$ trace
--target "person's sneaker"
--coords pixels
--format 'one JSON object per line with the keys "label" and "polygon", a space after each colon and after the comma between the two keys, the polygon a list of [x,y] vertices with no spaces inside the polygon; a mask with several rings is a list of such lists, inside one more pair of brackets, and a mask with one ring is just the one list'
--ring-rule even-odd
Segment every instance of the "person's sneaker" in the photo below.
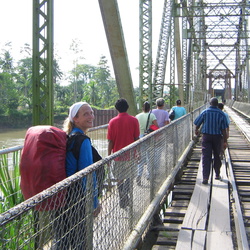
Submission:
{"label": "person's sneaker", "polygon": [[204,179],[202,182],[202,184],[208,184],[208,180]]}
{"label": "person's sneaker", "polygon": [[217,180],[221,180],[221,176],[219,175],[214,178]]}

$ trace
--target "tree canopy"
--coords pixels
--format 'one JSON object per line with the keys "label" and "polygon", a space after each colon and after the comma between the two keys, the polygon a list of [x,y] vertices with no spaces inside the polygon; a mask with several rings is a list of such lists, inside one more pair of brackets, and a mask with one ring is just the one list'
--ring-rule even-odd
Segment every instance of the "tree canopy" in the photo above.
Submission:
{"label": "tree canopy", "polygon": [[[106,109],[111,107],[119,97],[115,80],[111,75],[107,60],[105,56],[101,56],[97,65],[83,64],[79,64],[77,58],[75,59],[73,68],[70,70],[68,79],[68,85],[61,85],[60,81],[64,76],[64,72],[60,71],[60,66],[57,60],[54,60],[53,66],[54,86],[54,100],[55,114],[60,114],[67,113],[70,106],[77,101],[86,101],[91,105],[97,108]],[[32,112],[32,64],[31,49],[29,44],[25,44],[20,53],[23,58],[16,62],[11,53],[12,44],[8,43],[1,51],[0,56],[0,98],[1,102],[0,111],[0,115],[9,115],[18,112]],[[75,43],[71,48],[76,52],[79,52]],[[75,53],[77,57],[81,53]]]}

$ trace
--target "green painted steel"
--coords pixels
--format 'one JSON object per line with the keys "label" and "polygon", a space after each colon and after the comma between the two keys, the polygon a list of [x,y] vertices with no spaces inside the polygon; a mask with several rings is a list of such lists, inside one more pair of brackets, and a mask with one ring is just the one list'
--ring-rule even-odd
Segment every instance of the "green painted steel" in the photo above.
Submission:
{"label": "green painted steel", "polygon": [[[250,94],[249,45],[249,22],[250,10],[248,2],[236,2],[232,3],[228,0],[218,0],[218,4],[214,6],[213,2],[207,1],[205,5],[199,2],[198,4],[185,0],[179,3],[175,0],[165,0],[162,8],[163,12],[156,60],[153,68],[152,57],[152,0],[140,0],[139,4],[140,16],[140,51],[140,83],[139,87],[140,99],[139,107],[142,106],[143,101],[148,100],[153,104],[158,97],[170,98],[170,106],[174,106],[176,95],[192,108],[192,103],[199,101],[207,101],[210,96],[214,94],[214,86],[219,84],[224,87],[226,99],[230,99],[233,89],[235,100],[248,102]],[[53,5],[53,0],[33,0],[33,7],[33,124],[53,124]],[[117,0],[99,0],[100,7],[109,47],[120,97],[126,98],[130,106],[129,113],[133,115],[137,114],[137,104],[135,100],[134,90],[129,65]]]}
{"label": "green painted steel", "polygon": [[113,65],[117,85],[120,97],[126,98],[128,102],[130,107],[128,111],[131,115],[137,115],[137,107],[135,99],[134,91],[130,69],[129,65],[124,37],[117,1],[118,0],[108,0],[110,1],[103,0],[99,0],[99,3],[106,35],[108,43]]}
{"label": "green painted steel", "polygon": [[140,99],[139,106],[141,110],[142,105],[145,101],[149,101],[152,105],[152,0],[140,0],[140,4],[139,8],[140,12],[139,17],[140,22],[139,25],[139,31],[140,37],[139,35],[140,46],[139,55],[140,53],[139,62],[139,87]]}
{"label": "green painted steel", "polygon": [[33,3],[33,63],[32,69],[33,73],[32,75],[33,93],[33,125],[46,124],[53,125],[54,121],[53,113],[54,105],[53,69],[53,16],[54,10],[53,12],[54,0],[34,0]]}
{"label": "green painted steel", "polygon": [[161,24],[160,31],[160,35],[159,39],[157,52],[155,65],[154,66],[153,79],[152,94],[153,102],[155,102],[157,98],[162,97],[163,97],[164,89],[167,85],[165,82],[166,69],[167,63],[170,36],[171,28],[171,17],[173,1],[171,0],[166,0],[164,1],[163,10]]}

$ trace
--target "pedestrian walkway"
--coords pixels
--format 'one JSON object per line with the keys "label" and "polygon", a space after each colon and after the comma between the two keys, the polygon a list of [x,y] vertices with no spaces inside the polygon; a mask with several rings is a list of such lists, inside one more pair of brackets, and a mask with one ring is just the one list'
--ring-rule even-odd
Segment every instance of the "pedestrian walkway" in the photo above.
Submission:
{"label": "pedestrian walkway", "polygon": [[206,244],[207,249],[233,249],[233,243],[230,222],[230,216],[229,212],[230,210],[229,203],[228,180],[226,172],[225,162],[223,162],[221,172],[222,180],[215,180],[213,174],[210,178],[208,185],[202,184],[202,165],[200,160],[200,162],[198,173],[195,188],[183,221],[178,237],[176,248],[177,250],[200,249],[204,249]]}

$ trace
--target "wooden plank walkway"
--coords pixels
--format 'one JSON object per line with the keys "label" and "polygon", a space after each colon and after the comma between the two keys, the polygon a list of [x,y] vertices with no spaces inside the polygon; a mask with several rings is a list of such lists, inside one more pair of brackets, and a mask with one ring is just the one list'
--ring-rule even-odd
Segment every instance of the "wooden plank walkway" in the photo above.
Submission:
{"label": "wooden plank walkway", "polygon": [[[163,227],[156,226],[153,228],[154,232],[158,232],[158,236],[152,250],[193,249],[249,249],[250,229],[250,173],[249,175],[250,167],[250,148],[249,144],[250,140],[250,125],[248,124],[231,109],[225,108],[232,121],[230,125],[230,133],[228,143],[228,150],[226,160],[230,162],[227,167],[231,165],[233,169],[230,173],[230,185],[227,176],[227,171],[224,160],[221,170],[222,180],[215,180],[213,174],[208,185],[203,185],[202,182],[201,148],[200,141],[196,146],[189,161],[184,168],[183,175],[180,180],[177,180],[173,189],[173,197],[172,201],[164,214]],[[238,189],[234,192],[238,192],[240,201],[239,205],[236,204],[236,200],[231,190],[233,183]],[[189,166],[194,166],[193,171]],[[244,221],[239,221],[242,216]],[[232,181],[233,173],[235,180]],[[246,235],[249,239],[244,239]],[[242,129],[247,132],[241,132]]]}
{"label": "wooden plank walkway", "polygon": [[226,169],[224,161],[221,170],[222,180],[215,180],[212,175],[208,185],[202,185],[202,166],[200,161],[195,188],[182,224],[178,236],[176,248],[177,250],[188,249],[233,249],[233,243],[230,222],[230,215],[228,183],[228,179],[226,173]]}

